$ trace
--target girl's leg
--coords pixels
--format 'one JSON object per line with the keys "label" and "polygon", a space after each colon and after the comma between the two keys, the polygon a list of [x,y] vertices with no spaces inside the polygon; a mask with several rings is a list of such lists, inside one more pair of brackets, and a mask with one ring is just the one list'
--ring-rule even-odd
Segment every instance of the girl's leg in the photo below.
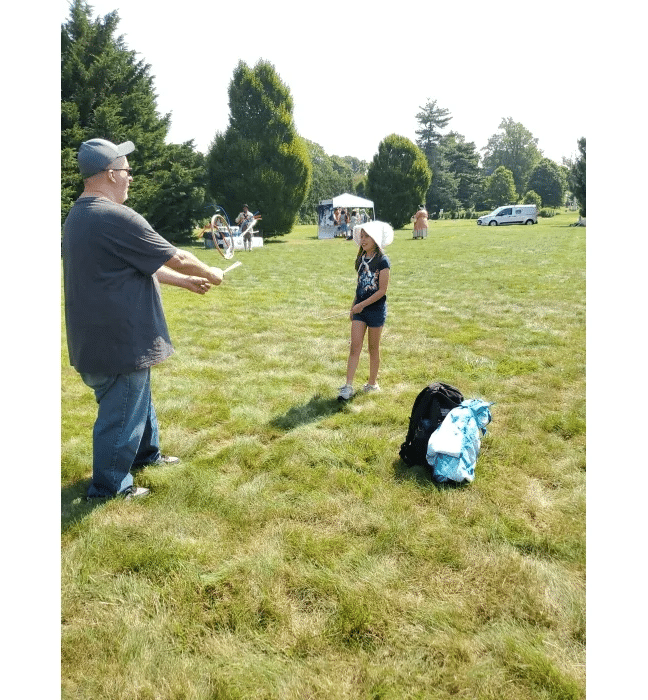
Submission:
{"label": "girl's leg", "polygon": [[369,367],[369,378],[368,382],[371,386],[376,384],[380,363],[380,339],[384,326],[378,327],[369,327],[368,332]]}
{"label": "girl's leg", "polygon": [[355,374],[358,364],[363,345],[365,332],[367,327],[365,323],[357,320],[353,320],[351,326],[351,343],[347,367],[346,381],[348,385],[352,385]]}

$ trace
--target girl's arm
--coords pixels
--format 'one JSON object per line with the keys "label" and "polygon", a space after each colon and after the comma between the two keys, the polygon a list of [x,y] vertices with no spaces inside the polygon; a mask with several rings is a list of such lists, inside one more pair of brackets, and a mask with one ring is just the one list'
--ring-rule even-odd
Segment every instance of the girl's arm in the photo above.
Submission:
{"label": "girl's arm", "polygon": [[354,304],[351,310],[351,316],[355,313],[359,313],[367,306],[377,301],[381,298],[385,296],[388,287],[390,274],[390,268],[385,268],[379,272],[379,289],[367,299],[361,302],[356,304],[354,298]]}
{"label": "girl's arm", "polygon": [[356,304],[356,297],[355,295],[351,306],[351,308],[349,317],[351,321],[354,313],[354,311],[353,310]]}

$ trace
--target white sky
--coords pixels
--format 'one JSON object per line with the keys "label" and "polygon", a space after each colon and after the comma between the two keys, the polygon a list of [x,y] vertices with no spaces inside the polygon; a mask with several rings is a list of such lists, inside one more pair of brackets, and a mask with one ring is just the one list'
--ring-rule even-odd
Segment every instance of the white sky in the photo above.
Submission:
{"label": "white sky", "polygon": [[[497,131],[502,118],[511,117],[531,131],[544,155],[560,163],[563,156],[572,158],[577,152],[577,138],[587,135],[586,112],[582,101],[578,70],[582,50],[574,40],[582,23],[582,11],[565,1],[549,0],[520,15],[520,0],[456,3],[444,8],[425,0],[405,0],[381,7],[370,1],[331,0],[311,5],[301,0],[250,0],[244,3],[206,3],[202,0],[189,0],[164,6],[152,5],[149,0],[96,0],[90,3],[95,17],[117,9],[120,19],[117,34],[151,66],[160,114],[172,113],[169,141],[177,143],[193,139],[197,148],[205,153],[217,131],[225,130],[228,122],[228,87],[239,58],[252,67],[260,58],[271,62],[293,96],[295,125],[302,136],[321,145],[329,155],[349,155],[370,161],[382,139],[393,132],[415,140],[419,108],[431,98],[453,115],[447,130],[459,131],[480,150]],[[59,0],[61,24],[69,18],[68,0]]]}

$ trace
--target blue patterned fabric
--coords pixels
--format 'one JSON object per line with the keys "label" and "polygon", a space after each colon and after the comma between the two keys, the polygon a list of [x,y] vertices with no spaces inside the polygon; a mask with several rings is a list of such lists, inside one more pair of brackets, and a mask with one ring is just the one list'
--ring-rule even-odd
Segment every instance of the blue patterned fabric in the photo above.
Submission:
{"label": "blue patterned fabric", "polygon": [[489,408],[492,404],[479,399],[469,399],[462,402],[460,406],[451,410],[437,429],[430,437],[426,458],[433,470],[433,479],[440,483],[451,481],[460,483],[475,481],[475,467],[481,444],[481,436],[486,433],[486,426],[492,420]]}

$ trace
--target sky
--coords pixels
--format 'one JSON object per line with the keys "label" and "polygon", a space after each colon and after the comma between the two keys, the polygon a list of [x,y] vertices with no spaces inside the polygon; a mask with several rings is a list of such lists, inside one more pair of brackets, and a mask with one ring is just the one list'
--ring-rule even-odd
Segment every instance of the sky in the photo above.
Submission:
{"label": "sky", "polygon": [[[96,0],[90,3],[95,17],[117,10],[120,20],[117,33],[151,67],[159,114],[172,113],[168,142],[179,143],[193,139],[196,148],[205,153],[217,132],[227,129],[229,111],[227,90],[239,59],[252,66],[262,59],[271,62],[293,96],[295,125],[300,135],[321,145],[328,155],[353,156],[370,162],[382,140],[392,132],[416,141],[417,113],[430,99],[449,111],[452,118],[446,130],[455,130],[482,150],[505,117],[523,124],[538,140],[540,151],[557,162],[577,156],[577,140],[587,132],[587,114],[573,70],[578,60],[578,46],[564,41],[560,47],[546,37],[565,37],[575,32],[581,20],[578,4],[548,0],[542,6],[542,16],[520,14],[520,1],[452,3],[452,7],[439,6],[423,0],[402,0],[396,4],[338,0],[309,5],[301,0],[250,0],[245,3],[206,3],[202,0],[188,0],[153,11],[149,0]],[[61,24],[69,18],[69,1],[59,0]]]}

